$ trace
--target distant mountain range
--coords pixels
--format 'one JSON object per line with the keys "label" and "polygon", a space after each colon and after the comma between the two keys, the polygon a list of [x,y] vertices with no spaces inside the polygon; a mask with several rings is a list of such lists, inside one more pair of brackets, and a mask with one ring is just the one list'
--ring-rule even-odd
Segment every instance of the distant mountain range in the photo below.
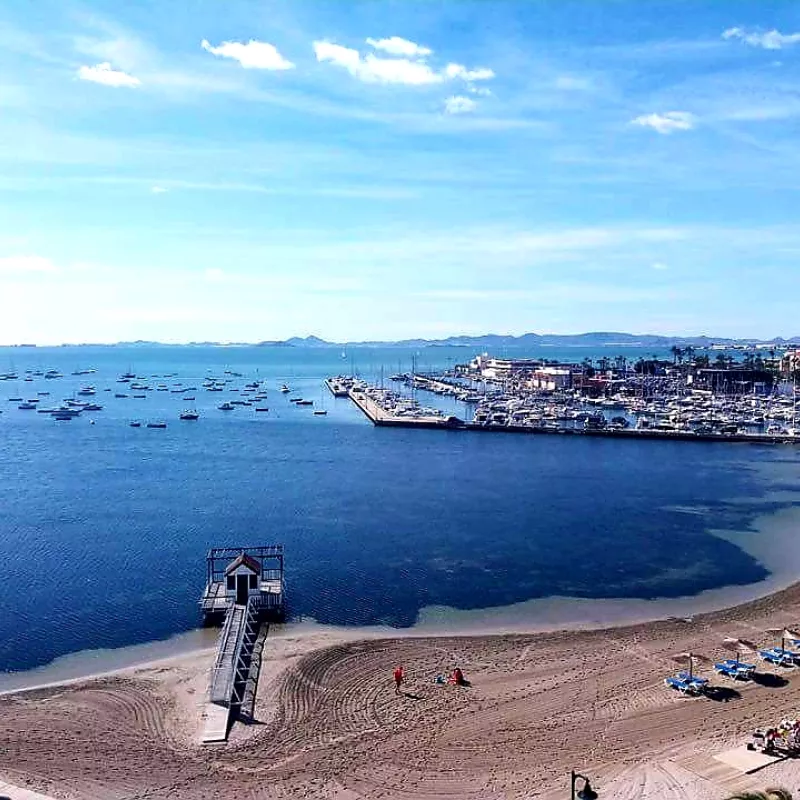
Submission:
{"label": "distant mountain range", "polygon": [[[780,348],[789,345],[800,346],[800,335],[788,338],[778,337],[771,339],[740,339],[724,337],[696,336],[677,337],[649,334],[633,334],[621,332],[590,332],[570,335],[526,333],[519,336],[490,334],[475,336],[453,336],[442,339],[431,339],[419,338],[389,341],[332,342],[313,335],[303,337],[293,337],[283,340],[267,340],[256,343],[248,342],[226,343],[208,341],[187,343],[183,346],[246,346],[300,348],[340,348],[398,347],[418,349],[428,347],[461,347],[490,352],[505,348],[564,347],[641,347],[668,348],[674,346],[682,347],[707,348],[712,346],[775,345]],[[106,346],[147,347],[176,346],[153,341],[138,340],[122,342]],[[63,346],[100,346],[104,345],[76,344]],[[29,347],[36,345],[15,345]]]}
{"label": "distant mountain range", "polygon": [[621,332],[591,332],[569,335],[527,333],[519,336],[489,334],[477,336],[454,336],[443,339],[409,339],[394,341],[330,342],[315,336],[295,337],[285,340],[260,342],[257,346],[316,348],[387,347],[419,348],[424,347],[463,347],[475,349],[492,350],[503,348],[529,348],[538,346],[581,347],[613,346],[622,347],[654,347],[661,348],[674,346],[702,348],[719,345],[775,344],[780,347],[792,343],[800,343],[800,336],[785,339],[781,337],[767,340],[741,339],[703,336],[687,337],[675,337],[647,334],[640,335]]}

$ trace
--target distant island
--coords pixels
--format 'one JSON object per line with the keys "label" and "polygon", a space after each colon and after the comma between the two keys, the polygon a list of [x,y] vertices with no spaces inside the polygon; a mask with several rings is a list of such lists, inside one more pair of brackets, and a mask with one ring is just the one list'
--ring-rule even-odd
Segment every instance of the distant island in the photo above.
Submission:
{"label": "distant island", "polygon": [[[474,336],[460,335],[439,339],[418,338],[397,340],[352,341],[342,342],[329,341],[314,335],[277,340],[266,340],[258,342],[222,342],[208,341],[173,344],[145,340],[125,341],[112,344],[82,343],[59,345],[63,347],[162,347],[179,346],[194,347],[207,346],[230,347],[245,346],[295,348],[393,348],[459,347],[491,351],[507,348],[558,347],[639,347],[668,348],[674,346],[700,348],[722,347],[771,346],[779,347],[800,346],[800,335],[788,338],[778,337],[767,339],[745,339],[725,337],[711,337],[706,335],[677,337],[652,334],[634,334],[622,332],[591,332],[576,334],[541,334],[530,332],[518,336],[497,334],[489,334]],[[11,347],[35,347],[28,344],[22,345],[16,344]]]}

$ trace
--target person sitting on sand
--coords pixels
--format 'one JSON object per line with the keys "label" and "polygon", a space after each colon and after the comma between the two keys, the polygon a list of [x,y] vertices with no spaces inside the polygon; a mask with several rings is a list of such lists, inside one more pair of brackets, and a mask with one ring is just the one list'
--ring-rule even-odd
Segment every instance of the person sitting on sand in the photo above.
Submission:
{"label": "person sitting on sand", "polygon": [[404,678],[404,671],[403,666],[399,666],[395,668],[393,675],[395,683],[395,694],[401,694],[401,686],[403,682]]}
{"label": "person sitting on sand", "polygon": [[457,666],[453,671],[448,681],[448,683],[459,686],[463,686],[468,685],[464,677],[462,670]]}
{"label": "person sitting on sand", "polygon": [[730,796],[725,800],[792,800],[792,796],[790,792],[784,789],[778,788],[769,788],[764,791],[747,792]]}

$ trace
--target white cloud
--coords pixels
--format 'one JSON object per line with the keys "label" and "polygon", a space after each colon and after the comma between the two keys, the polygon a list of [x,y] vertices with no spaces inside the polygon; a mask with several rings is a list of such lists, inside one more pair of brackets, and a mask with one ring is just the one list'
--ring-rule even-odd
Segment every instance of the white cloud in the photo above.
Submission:
{"label": "white cloud", "polygon": [[207,268],[204,272],[204,276],[207,281],[215,283],[219,283],[224,281],[226,277],[225,273],[222,269],[218,268]]}
{"label": "white cloud", "polygon": [[423,85],[443,82],[443,77],[424,62],[414,61],[404,58],[395,58],[387,59],[368,54],[363,59],[357,50],[324,41],[315,41],[313,47],[318,62],[328,62],[345,69],[352,75],[360,80],[370,83],[387,83],[413,85]]}
{"label": "white cloud", "polygon": [[151,193],[156,194],[161,194],[169,192],[166,188],[158,185],[155,185],[151,187]]}
{"label": "white cloud", "polygon": [[54,263],[49,259],[41,256],[30,255],[28,256],[16,256],[0,257],[0,275],[15,274],[51,274],[55,273],[59,270]]}
{"label": "white cloud", "polygon": [[378,50],[382,50],[392,55],[416,58],[422,58],[431,54],[433,50],[397,36],[377,40],[372,38],[367,38],[366,43]]}
{"label": "white cloud", "polygon": [[751,46],[764,48],[770,50],[778,50],[785,46],[789,46],[795,44],[800,43],[800,32],[788,34],[783,34],[775,29],[764,32],[753,31],[749,32],[742,28],[738,27],[733,27],[724,31],[722,35],[722,39],[731,39],[736,38]]}
{"label": "white cloud", "polygon": [[665,263],[661,262],[655,262],[651,264],[651,269],[659,271],[664,271],[668,269],[668,267]]}
{"label": "white cloud", "polygon": [[81,66],[78,71],[78,77],[82,80],[93,82],[117,88],[121,87],[136,88],[142,83],[139,79],[122,71],[114,70],[109,62],[104,62],[93,66]]}
{"label": "white cloud", "polygon": [[201,47],[208,52],[217,56],[234,59],[245,69],[262,69],[276,71],[293,69],[295,65],[283,57],[273,44],[250,39],[247,43],[227,41],[223,42],[218,46],[212,46],[205,38],[201,43]]}
{"label": "white cloud", "polygon": [[495,77],[494,71],[488,68],[479,68],[472,70],[468,69],[463,65],[455,63],[449,63],[445,70],[445,74],[449,79],[460,78],[466,81],[470,81],[488,80]]}
{"label": "white cloud", "polygon": [[449,114],[457,114],[468,113],[474,111],[476,107],[476,102],[469,98],[464,96],[453,96],[445,99],[445,111]]}
{"label": "white cloud", "polygon": [[367,39],[368,43],[375,47],[379,44],[383,45],[382,49],[393,54],[400,54],[401,50],[410,57],[383,58],[370,53],[363,56],[358,50],[326,41],[314,41],[313,48],[318,62],[328,62],[347,70],[351,75],[364,82],[415,85],[437,84],[458,78],[468,82],[492,79],[496,75],[491,69],[485,68],[470,70],[463,65],[452,63],[447,65],[444,70],[436,70],[423,60],[411,60],[428,54],[431,50],[393,36],[391,39],[379,40]]}
{"label": "white cloud", "polygon": [[695,119],[693,115],[687,112],[672,111],[662,114],[654,113],[640,116],[632,120],[632,124],[651,128],[661,134],[670,134],[675,131],[686,131],[693,128]]}

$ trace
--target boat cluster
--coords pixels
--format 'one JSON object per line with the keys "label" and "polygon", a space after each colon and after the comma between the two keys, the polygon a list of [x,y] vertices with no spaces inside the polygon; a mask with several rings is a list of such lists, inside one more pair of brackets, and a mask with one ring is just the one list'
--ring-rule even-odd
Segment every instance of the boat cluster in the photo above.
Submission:
{"label": "boat cluster", "polygon": [[[197,421],[201,414],[189,404],[193,404],[199,391],[231,393],[235,399],[226,400],[217,406],[218,410],[229,412],[241,408],[253,408],[257,412],[269,412],[267,389],[263,381],[253,381],[243,385],[234,379],[243,377],[241,373],[227,371],[221,376],[209,376],[200,383],[192,385],[172,380],[177,377],[176,372],[161,375],[141,376],[129,370],[116,379],[117,387],[113,389],[109,387],[99,389],[94,385],[83,385],[73,391],[72,397],[64,399],[60,405],[44,407],[43,399],[50,396],[50,391],[38,391],[36,398],[29,395],[9,398],[20,411],[36,411],[41,414],[47,414],[58,420],[72,420],[86,412],[100,412],[104,408],[94,399],[100,390],[116,400],[145,400],[150,392],[160,392],[179,396],[187,406],[179,415],[179,419],[185,421]],[[132,428],[167,428],[167,423],[162,420],[147,422],[134,420],[129,423]],[[55,370],[33,372],[28,370],[24,380],[32,382],[36,377],[64,377]],[[315,401],[292,395],[288,400],[290,405],[298,407],[313,407]],[[14,371],[0,376],[2,380],[19,380],[19,375]],[[315,416],[327,416],[327,411],[321,407],[313,411]],[[73,375],[92,375],[95,370],[77,370]],[[284,383],[280,388],[281,393],[289,395],[293,390]]]}
{"label": "boat cluster", "polygon": [[436,408],[421,405],[416,398],[404,396],[393,390],[368,385],[364,382],[356,381],[352,384],[351,390],[366,397],[373,402],[385,413],[393,417],[408,419],[440,419],[444,421],[448,419],[448,415]]}

